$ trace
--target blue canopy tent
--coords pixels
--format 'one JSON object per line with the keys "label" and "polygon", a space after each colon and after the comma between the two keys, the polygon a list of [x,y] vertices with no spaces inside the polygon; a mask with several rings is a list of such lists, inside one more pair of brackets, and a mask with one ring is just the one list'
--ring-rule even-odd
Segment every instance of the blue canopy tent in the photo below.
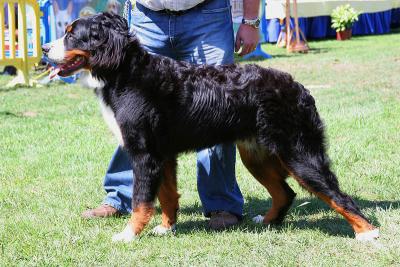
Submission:
{"label": "blue canopy tent", "polygon": [[[335,32],[331,27],[331,23],[330,14],[332,9],[339,5],[349,3],[355,7],[361,13],[358,21],[354,24],[352,29],[353,35],[385,34],[390,32],[391,27],[400,26],[400,5],[399,1],[384,0],[380,1],[368,0],[370,1],[346,1],[324,0],[298,0],[299,18],[299,26],[307,38],[316,39],[331,37],[335,36]],[[277,42],[280,31],[279,19],[284,17],[284,8],[283,0],[266,0],[266,26],[263,30],[264,38],[264,42]]]}

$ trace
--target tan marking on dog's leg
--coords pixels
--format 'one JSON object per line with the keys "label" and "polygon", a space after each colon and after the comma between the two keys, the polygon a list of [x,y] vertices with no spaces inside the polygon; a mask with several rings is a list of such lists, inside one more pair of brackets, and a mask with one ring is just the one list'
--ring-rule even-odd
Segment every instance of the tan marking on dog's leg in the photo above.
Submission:
{"label": "tan marking on dog's leg", "polygon": [[264,178],[260,183],[261,183],[266,187],[272,198],[272,206],[270,210],[266,214],[264,218],[264,224],[268,224],[275,221],[279,217],[281,210],[291,203],[292,200],[285,191],[282,186],[280,180],[282,180],[282,177],[278,176],[275,172],[271,171],[266,174],[267,179]]}
{"label": "tan marking on dog's leg", "polygon": [[140,203],[134,210],[132,214],[131,218],[125,228],[119,233],[113,235],[112,240],[114,242],[131,242],[136,239],[137,236],[142,232],[143,228],[147,225],[151,218],[154,213],[154,208],[152,203]]}
{"label": "tan marking on dog's leg", "polygon": [[148,223],[152,217],[155,211],[153,204],[154,203],[140,203],[133,211],[130,222],[133,231],[135,235],[139,235]]}
{"label": "tan marking on dog's leg", "polygon": [[[268,190],[272,198],[272,206],[263,218],[263,222],[266,224],[278,222],[282,219],[293,200],[295,194],[286,183],[285,180],[287,173],[282,167],[278,159],[272,156],[266,154],[260,159],[260,153],[256,153],[252,154],[250,150],[244,146],[238,145],[238,148],[242,161],[251,174]],[[260,217],[257,217],[256,221],[260,221]]]}
{"label": "tan marking on dog's leg", "polygon": [[[179,205],[178,200],[180,196],[177,191],[176,168],[176,160],[170,160],[165,163],[164,170],[164,178],[159,190],[158,197],[162,211],[162,229],[159,225],[157,229],[153,229],[158,232],[156,234],[161,234],[165,233],[169,230],[173,230],[175,226],[177,218],[177,210],[179,209]],[[164,230],[164,232],[161,231]]]}

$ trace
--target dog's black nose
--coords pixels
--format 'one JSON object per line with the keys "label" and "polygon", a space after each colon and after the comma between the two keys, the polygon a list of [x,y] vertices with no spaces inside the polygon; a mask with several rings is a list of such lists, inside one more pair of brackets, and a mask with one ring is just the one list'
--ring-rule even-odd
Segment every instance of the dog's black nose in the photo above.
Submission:
{"label": "dog's black nose", "polygon": [[50,50],[50,45],[48,44],[44,44],[42,47],[43,54],[46,55],[47,55]]}

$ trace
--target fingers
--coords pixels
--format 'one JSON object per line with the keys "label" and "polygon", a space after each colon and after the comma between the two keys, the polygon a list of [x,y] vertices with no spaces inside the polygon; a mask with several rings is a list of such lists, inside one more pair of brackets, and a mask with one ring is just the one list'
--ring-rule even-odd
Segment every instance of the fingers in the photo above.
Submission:
{"label": "fingers", "polygon": [[238,35],[240,34],[238,34],[235,41],[235,52],[238,52],[240,49],[242,41],[241,37]]}
{"label": "fingers", "polygon": [[243,56],[248,54],[254,51],[256,47],[256,44],[252,43],[248,44],[245,44],[243,45],[240,53],[239,52],[239,56]]}
{"label": "fingers", "polygon": [[253,42],[247,42],[247,43],[238,35],[235,42],[235,52],[237,52],[240,50],[239,56],[243,56],[248,54],[255,50],[257,46],[257,43]]}
{"label": "fingers", "polygon": [[243,56],[249,53],[250,52],[249,49],[249,45],[243,45],[240,54],[239,52],[239,56]]}

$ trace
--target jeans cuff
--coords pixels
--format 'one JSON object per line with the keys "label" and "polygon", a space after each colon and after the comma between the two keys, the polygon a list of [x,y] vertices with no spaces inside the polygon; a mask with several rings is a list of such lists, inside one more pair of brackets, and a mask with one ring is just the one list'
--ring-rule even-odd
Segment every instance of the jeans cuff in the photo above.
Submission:
{"label": "jeans cuff", "polygon": [[229,211],[225,210],[214,210],[216,211],[211,211],[207,213],[204,213],[204,215],[206,218],[210,218],[211,217],[211,213],[213,212],[224,211],[229,213],[235,216],[240,222],[243,218],[243,215],[240,215],[234,212]]}
{"label": "jeans cuff", "polygon": [[210,217],[212,212],[224,211],[236,216],[239,220],[242,220],[243,218],[243,210],[241,208],[235,207],[237,208],[229,208],[231,209],[223,208],[215,208],[207,210],[204,210],[204,216],[208,218],[209,217]]}
{"label": "jeans cuff", "polygon": [[118,210],[120,213],[125,214],[129,214],[130,212],[126,211],[128,210],[123,209],[121,205],[116,201],[112,199],[106,197],[102,203],[103,204],[109,205],[110,206]]}

